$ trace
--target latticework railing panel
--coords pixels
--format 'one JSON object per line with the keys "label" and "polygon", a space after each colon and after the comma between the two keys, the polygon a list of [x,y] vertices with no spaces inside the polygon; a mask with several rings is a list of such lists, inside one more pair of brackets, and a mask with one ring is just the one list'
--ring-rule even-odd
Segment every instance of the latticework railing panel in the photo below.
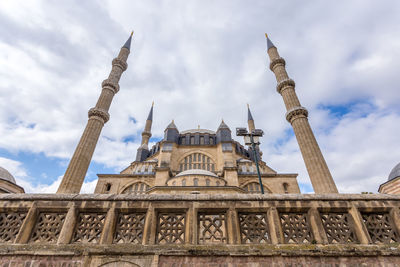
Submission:
{"label": "latticework railing panel", "polygon": [[353,243],[357,241],[357,239],[353,229],[355,228],[348,213],[338,212],[332,212],[330,213],[320,213],[322,221],[329,243]]}
{"label": "latticework railing panel", "polygon": [[201,213],[198,215],[199,221],[198,220],[199,230],[199,243],[226,243],[227,239],[226,226],[226,215],[222,212],[223,213],[209,214],[205,213]]}
{"label": "latticework railing panel", "polygon": [[35,227],[34,227],[30,241],[33,242],[44,242],[53,243],[57,242],[58,237],[61,231],[66,215],[65,213],[49,213],[41,212],[38,217]]}
{"label": "latticework railing panel", "polygon": [[302,244],[303,243],[312,243],[313,239],[307,213],[281,213],[280,216],[284,241],[286,243]]}
{"label": "latticework railing panel", "polygon": [[10,243],[14,241],[17,235],[26,216],[26,212],[9,212],[7,213],[0,213],[0,242],[10,242]]}
{"label": "latticework railing panel", "polygon": [[82,243],[99,243],[100,239],[101,233],[103,229],[105,218],[105,213],[80,213],[77,222],[74,235],[73,242]]}
{"label": "latticework railing panel", "polygon": [[241,239],[241,243],[270,243],[269,229],[267,223],[266,214],[260,213],[239,213],[239,219]]}
{"label": "latticework railing panel", "polygon": [[116,229],[113,243],[130,243],[141,244],[142,242],[146,213],[121,213],[118,217]]}
{"label": "latticework railing panel", "polygon": [[185,213],[159,213],[157,221],[157,231],[156,242],[161,244],[185,243],[185,229],[186,217]]}
{"label": "latticework railing panel", "polygon": [[395,230],[391,219],[389,213],[385,213],[362,213],[362,217],[371,239],[372,243],[391,243],[400,242],[399,234]]}

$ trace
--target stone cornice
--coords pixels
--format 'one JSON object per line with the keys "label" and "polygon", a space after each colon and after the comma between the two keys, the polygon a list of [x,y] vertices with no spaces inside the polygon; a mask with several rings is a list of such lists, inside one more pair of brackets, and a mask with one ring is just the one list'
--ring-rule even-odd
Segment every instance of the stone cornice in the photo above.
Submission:
{"label": "stone cornice", "polygon": [[277,84],[276,89],[279,94],[281,94],[282,90],[285,88],[290,86],[294,88],[295,87],[295,83],[294,80],[293,80],[289,78],[290,79],[285,79],[281,81]]}
{"label": "stone cornice", "polygon": [[106,123],[109,119],[110,117],[107,111],[99,108],[93,107],[95,108],[91,108],[88,112],[88,117],[90,118],[94,116],[95,117],[97,117],[103,120],[103,123]]}
{"label": "stone cornice", "polygon": [[273,71],[274,68],[279,65],[285,66],[286,63],[284,59],[280,57],[279,58],[273,59],[270,64],[270,66],[269,66],[271,71]]}
{"label": "stone cornice", "polygon": [[287,121],[291,123],[292,123],[293,120],[299,116],[308,117],[308,112],[306,108],[299,106],[297,107],[295,107],[287,111],[286,116]]}
{"label": "stone cornice", "polygon": [[346,201],[379,201],[380,204],[383,201],[400,201],[400,195],[374,194],[333,194],[263,194],[265,195],[257,194],[215,194],[182,195],[160,194],[147,195],[111,194],[0,194],[0,201],[17,200],[27,201],[48,200],[52,200],[57,201],[61,200],[74,201],[115,201],[134,200],[151,201],[166,200],[174,201],[178,200],[187,201],[201,201],[234,200],[240,201],[257,200],[255,201],[263,200],[267,201],[272,200],[301,201],[320,200],[335,201],[333,200]]}

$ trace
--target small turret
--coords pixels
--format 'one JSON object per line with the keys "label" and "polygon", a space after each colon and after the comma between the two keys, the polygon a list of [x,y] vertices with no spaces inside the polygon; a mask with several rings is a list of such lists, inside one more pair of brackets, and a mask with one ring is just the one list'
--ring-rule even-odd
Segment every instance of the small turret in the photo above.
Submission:
{"label": "small turret", "polygon": [[223,119],[221,122],[221,123],[218,128],[216,133],[217,143],[223,142],[227,142],[232,141],[231,135],[231,131],[227,125],[225,123]]}
{"label": "small turret", "polygon": [[172,120],[170,124],[167,127],[164,132],[164,141],[169,141],[173,142],[178,143],[179,133],[179,132],[174,122],[174,120]]}

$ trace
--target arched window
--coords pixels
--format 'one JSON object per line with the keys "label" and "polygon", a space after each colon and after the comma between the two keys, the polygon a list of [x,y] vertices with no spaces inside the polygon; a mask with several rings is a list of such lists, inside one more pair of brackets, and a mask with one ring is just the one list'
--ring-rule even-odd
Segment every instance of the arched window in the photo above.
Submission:
{"label": "arched window", "polygon": [[199,153],[194,153],[187,156],[180,162],[180,166],[179,169],[185,171],[183,170],[197,169],[201,169],[210,171],[214,171],[215,169],[215,163],[207,156],[203,154]]}
{"label": "arched window", "polygon": [[210,180],[208,179],[206,179],[206,186],[210,186]]}
{"label": "arched window", "polygon": [[285,194],[289,193],[288,192],[288,187],[289,187],[288,183],[283,183],[283,186]]}
{"label": "arched window", "polygon": [[261,191],[260,185],[259,184],[255,182],[252,182],[243,187],[244,190],[250,193],[260,193]]}
{"label": "arched window", "polygon": [[198,180],[199,182],[198,178],[194,178],[193,182],[194,186],[198,186]]}
{"label": "arched window", "polygon": [[148,169],[148,173],[152,173],[153,166],[151,165],[149,165]]}
{"label": "arched window", "polygon": [[251,166],[249,166],[249,171],[250,173],[254,173],[254,168],[251,164]]}
{"label": "arched window", "polygon": [[182,186],[186,186],[186,180],[184,178],[182,181]]}
{"label": "arched window", "polygon": [[247,171],[246,165],[242,165],[242,173],[246,173]]}
{"label": "arched window", "polygon": [[110,183],[106,183],[105,186],[105,192],[109,192],[111,188],[111,184]]}
{"label": "arched window", "polygon": [[127,187],[122,193],[123,194],[144,194],[149,188],[149,186],[145,183],[139,182],[134,184],[133,184]]}

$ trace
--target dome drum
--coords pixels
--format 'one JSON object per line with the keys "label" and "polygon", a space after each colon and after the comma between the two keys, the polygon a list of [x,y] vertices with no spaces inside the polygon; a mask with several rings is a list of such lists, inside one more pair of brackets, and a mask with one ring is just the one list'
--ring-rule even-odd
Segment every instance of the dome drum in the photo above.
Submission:
{"label": "dome drum", "polygon": [[167,186],[204,186],[208,187],[209,186],[226,186],[226,181],[213,173],[205,170],[192,169],[192,170],[185,171],[180,173],[174,177],[173,177],[166,181]]}

